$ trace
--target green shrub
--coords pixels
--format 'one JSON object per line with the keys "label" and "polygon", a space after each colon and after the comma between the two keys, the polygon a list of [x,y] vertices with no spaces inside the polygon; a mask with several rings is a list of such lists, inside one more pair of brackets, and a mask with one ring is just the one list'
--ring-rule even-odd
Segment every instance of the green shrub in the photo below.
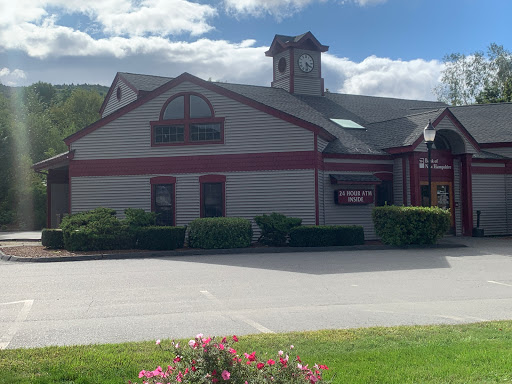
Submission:
{"label": "green shrub", "polygon": [[185,237],[186,227],[158,226],[146,226],[144,227],[140,227],[137,231],[137,248],[141,249],[158,250],[171,250],[183,247]]}
{"label": "green shrub", "polygon": [[375,229],[377,234],[385,244],[396,245],[421,244],[434,244],[450,229],[450,211],[435,207],[414,207],[384,206],[374,208],[372,214]]}
{"label": "green shrub", "polygon": [[234,218],[218,217],[216,218],[202,218],[192,221],[189,226],[190,230],[189,235],[189,246],[192,248],[214,249],[225,248],[240,248],[250,246],[252,237],[252,226],[249,220],[241,218]]}
{"label": "green shrub", "polygon": [[282,214],[273,212],[269,215],[256,216],[254,219],[256,223],[261,229],[261,235],[258,241],[264,244],[274,246],[285,246],[291,229],[301,225],[303,219],[288,217]]}
{"label": "green shrub", "polygon": [[126,225],[117,219],[115,210],[100,207],[90,211],[82,212],[64,217],[61,223],[61,228],[63,231],[64,247],[70,251],[90,251],[97,250],[126,249],[133,248],[135,243],[135,239],[133,231]]}
{"label": "green shrub", "polygon": [[42,235],[41,239],[42,241],[42,245],[48,248],[53,249],[60,249],[64,248],[63,233],[62,229],[42,229]]}
{"label": "green shrub", "polygon": [[137,209],[129,208],[124,210],[125,218],[124,222],[130,227],[138,228],[141,227],[156,226],[156,213],[152,212],[147,212],[142,209]]}
{"label": "green shrub", "polygon": [[333,226],[299,226],[291,229],[290,234],[290,246],[299,247],[339,246],[356,245],[364,244],[364,231],[362,226],[348,226],[337,225]]}

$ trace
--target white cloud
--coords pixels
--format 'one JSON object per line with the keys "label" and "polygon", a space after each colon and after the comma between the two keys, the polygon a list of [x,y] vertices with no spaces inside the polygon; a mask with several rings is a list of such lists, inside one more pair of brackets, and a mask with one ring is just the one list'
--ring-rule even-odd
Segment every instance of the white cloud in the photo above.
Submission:
{"label": "white cloud", "polygon": [[432,90],[439,80],[444,65],[436,60],[427,61],[420,59],[406,61],[370,56],[358,64],[345,58],[339,58],[325,53],[322,60],[324,67],[324,74],[326,78],[326,85],[332,91],[344,93],[414,99],[435,100]]}
{"label": "white cloud", "polygon": [[184,0],[113,0],[93,1],[71,0],[15,0],[0,0],[0,27],[9,29],[15,26],[21,26],[30,23],[38,25],[57,18],[49,12],[76,13],[88,16],[92,22],[99,24],[103,32],[108,35],[118,35],[137,36],[146,34],[163,36],[187,33],[194,35],[199,35],[209,31],[213,28],[207,21],[217,15],[216,9],[210,5],[197,3]]}
{"label": "white cloud", "polygon": [[[261,16],[267,14],[272,15],[278,19],[291,16],[309,5],[317,3],[324,3],[331,0],[224,0],[225,8],[230,12],[239,15]],[[342,5],[352,3],[361,6],[369,6],[384,3],[388,0],[343,0],[338,2]]]}
{"label": "white cloud", "polygon": [[25,72],[19,69],[10,70],[9,68],[5,67],[4,68],[0,68],[0,83],[10,86],[15,86],[19,84],[21,79],[22,80],[26,78],[26,76]]}

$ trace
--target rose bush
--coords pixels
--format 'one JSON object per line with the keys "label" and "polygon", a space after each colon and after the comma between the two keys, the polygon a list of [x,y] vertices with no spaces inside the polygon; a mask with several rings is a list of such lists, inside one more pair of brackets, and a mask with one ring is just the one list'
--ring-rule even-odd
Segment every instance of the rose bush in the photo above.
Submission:
{"label": "rose bush", "polygon": [[[308,364],[303,364],[299,356],[292,359],[282,351],[278,352],[275,359],[259,360],[254,351],[250,353],[239,353],[234,347],[238,339],[235,335],[231,339],[223,338],[219,343],[213,338],[198,334],[195,339],[190,340],[187,345],[181,345],[172,341],[169,352],[174,356],[171,364],[165,368],[159,367],[151,371],[142,370],[139,374],[140,384],[193,383],[225,383],[248,384],[270,383],[277,384],[305,384],[326,383],[322,379],[322,371],[329,368],[324,365],[315,365],[309,369]],[[156,344],[163,349],[161,342],[158,339]],[[137,382],[128,381],[132,384],[137,384]]]}

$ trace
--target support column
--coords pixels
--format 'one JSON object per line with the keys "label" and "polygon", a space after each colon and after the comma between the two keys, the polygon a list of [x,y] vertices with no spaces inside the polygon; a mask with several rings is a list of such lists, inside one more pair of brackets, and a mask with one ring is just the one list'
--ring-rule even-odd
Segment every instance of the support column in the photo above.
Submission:
{"label": "support column", "polygon": [[409,157],[409,169],[411,202],[411,206],[421,206],[421,192],[420,188],[419,165],[419,161],[420,153],[414,152]]}
{"label": "support column", "polygon": [[462,197],[461,201],[462,205],[461,209],[462,215],[462,232],[463,236],[472,236],[473,224],[473,216],[472,193],[472,154],[465,154],[461,156],[461,191]]}

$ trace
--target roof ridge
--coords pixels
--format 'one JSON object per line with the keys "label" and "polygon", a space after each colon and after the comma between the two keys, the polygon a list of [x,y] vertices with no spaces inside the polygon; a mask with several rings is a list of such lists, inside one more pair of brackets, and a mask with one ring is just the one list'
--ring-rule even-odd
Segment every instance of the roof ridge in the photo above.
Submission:
{"label": "roof ridge", "polygon": [[498,106],[506,104],[512,104],[512,102],[502,102],[498,103],[484,103],[480,104],[478,103],[474,104],[462,105],[453,106],[449,106],[449,108],[455,108],[472,107],[491,106]]}
{"label": "roof ridge", "polygon": [[399,120],[410,117],[422,115],[430,113],[440,111],[438,110],[446,108],[448,107],[445,107],[441,108],[433,108],[427,111],[417,113],[403,116],[401,117],[390,119],[375,122],[368,124],[370,125],[383,123],[392,121]]}
{"label": "roof ridge", "polygon": [[147,76],[156,77],[172,79],[175,77],[163,76],[158,75],[144,74],[140,73],[126,72],[119,72],[119,74],[124,74],[140,76]]}
{"label": "roof ridge", "polygon": [[378,99],[392,100],[407,101],[418,102],[446,104],[446,106],[448,106],[447,104],[441,101],[424,100],[414,99],[409,99],[394,97],[381,96],[367,95],[354,94],[342,93],[332,92],[330,91],[325,93],[327,94],[325,95],[330,94],[343,96],[347,96],[364,97]]}

